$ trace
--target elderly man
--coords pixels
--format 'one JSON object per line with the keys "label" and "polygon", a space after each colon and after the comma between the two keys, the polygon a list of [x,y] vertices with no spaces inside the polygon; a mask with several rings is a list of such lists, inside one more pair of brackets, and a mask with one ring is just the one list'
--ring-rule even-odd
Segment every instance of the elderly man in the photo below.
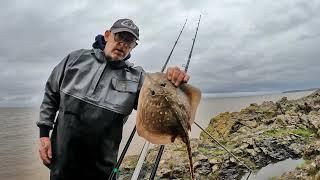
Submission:
{"label": "elderly man", "polygon": [[[139,40],[139,28],[129,19],[118,19],[110,29],[105,32],[104,36],[97,36],[96,41],[93,45],[93,49],[87,50],[83,49],[72,52],[57,65],[52,72],[46,84],[44,98],[40,108],[40,120],[36,123],[40,129],[40,141],[39,154],[44,164],[50,168],[50,179],[54,180],[91,179],[93,180],[106,179],[111,172],[116,161],[120,142],[122,138],[122,129],[125,121],[134,108],[136,108],[140,89],[142,85],[144,74],[144,70],[140,67],[135,67],[126,60],[130,58],[130,53],[137,45],[137,40]],[[168,79],[177,86],[184,82],[188,81],[189,77],[185,72],[176,67],[168,68],[166,75]],[[50,140],[49,137],[49,131],[53,129]],[[55,113],[59,111],[57,118]]]}

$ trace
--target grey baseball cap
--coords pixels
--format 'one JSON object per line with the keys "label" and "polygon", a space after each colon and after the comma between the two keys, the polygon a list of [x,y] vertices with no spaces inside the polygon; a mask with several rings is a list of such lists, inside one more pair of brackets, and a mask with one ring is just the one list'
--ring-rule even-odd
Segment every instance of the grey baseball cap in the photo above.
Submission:
{"label": "grey baseball cap", "polygon": [[114,23],[110,29],[111,32],[113,33],[124,32],[128,32],[135,36],[136,39],[139,40],[139,28],[135,25],[133,21],[129,19],[119,19]]}

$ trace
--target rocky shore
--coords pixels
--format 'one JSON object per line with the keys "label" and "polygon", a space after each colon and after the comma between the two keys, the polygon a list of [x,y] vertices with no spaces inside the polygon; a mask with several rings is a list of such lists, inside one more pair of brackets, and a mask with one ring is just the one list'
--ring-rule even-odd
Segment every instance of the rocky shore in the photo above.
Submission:
{"label": "rocky shore", "polygon": [[[239,112],[228,112],[222,113],[210,120],[210,123],[206,129],[210,134],[255,171],[256,171],[269,164],[278,162],[289,158],[294,159],[304,158],[305,163],[298,167],[294,171],[285,173],[278,177],[273,177],[273,179],[320,179],[320,89],[307,96],[296,100],[289,100],[285,97],[276,102],[267,101],[260,104],[252,104]],[[203,131],[198,139],[192,139],[191,144],[195,173],[197,179],[240,179],[247,171],[246,167],[237,161],[209,138]],[[166,145],[164,154],[161,159],[157,173],[157,179],[190,179],[188,168],[189,163],[185,145],[177,140],[174,144]],[[120,169],[119,179],[130,179],[137,162],[139,156],[130,156],[125,158],[124,162]],[[140,176],[141,179],[148,179],[159,148],[155,146],[149,151]]]}

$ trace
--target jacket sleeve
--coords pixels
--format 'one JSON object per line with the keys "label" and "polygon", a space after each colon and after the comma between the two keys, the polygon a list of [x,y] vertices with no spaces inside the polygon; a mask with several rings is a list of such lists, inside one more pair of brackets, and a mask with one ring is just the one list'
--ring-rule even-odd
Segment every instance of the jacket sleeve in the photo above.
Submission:
{"label": "jacket sleeve", "polygon": [[60,100],[60,91],[59,93],[60,85],[61,83],[63,78],[66,65],[70,55],[69,55],[61,61],[53,70],[46,83],[44,97],[42,103],[40,107],[40,114],[39,121],[37,121],[37,125],[40,129],[40,137],[47,137],[49,136],[49,132],[53,127],[56,114],[59,108]]}

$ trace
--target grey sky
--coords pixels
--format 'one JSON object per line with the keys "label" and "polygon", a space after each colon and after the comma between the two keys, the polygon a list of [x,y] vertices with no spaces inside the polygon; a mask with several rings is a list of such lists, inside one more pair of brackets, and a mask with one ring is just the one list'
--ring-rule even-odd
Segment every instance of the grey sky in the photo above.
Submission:
{"label": "grey sky", "polygon": [[39,0],[27,1],[18,1],[8,0],[1,2],[0,13],[0,85],[0,106],[7,105],[38,105],[42,98],[44,84],[54,66],[71,51],[82,48],[90,48],[95,36],[102,33],[111,26],[113,22],[119,18],[131,18],[139,26],[141,35],[139,45],[132,53],[131,62],[144,67],[145,71],[159,71],[167,56],[187,16],[188,22],[171,60],[170,64],[180,66],[185,63],[191,46],[199,14],[203,14],[189,70],[191,77],[190,83],[200,88],[204,93],[217,92],[262,91],[276,91],[320,87],[318,76],[320,61],[320,10],[320,0],[281,0],[277,1],[263,0],[244,0],[168,1],[92,1],[87,0],[69,1],[43,1]]}

